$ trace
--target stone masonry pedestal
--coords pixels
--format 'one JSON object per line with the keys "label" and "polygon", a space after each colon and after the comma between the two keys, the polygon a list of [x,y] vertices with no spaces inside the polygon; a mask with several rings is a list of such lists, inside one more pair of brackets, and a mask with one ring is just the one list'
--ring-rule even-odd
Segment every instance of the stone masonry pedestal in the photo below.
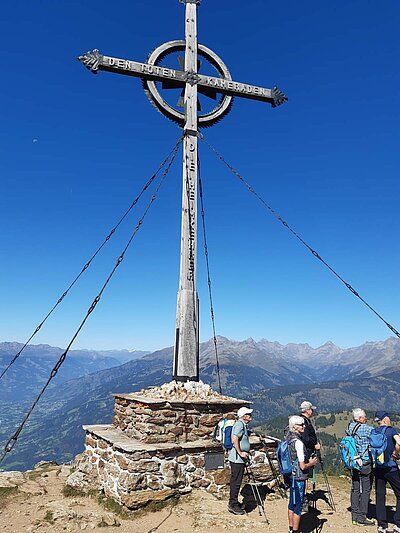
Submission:
{"label": "stone masonry pedestal", "polygon": [[[84,452],[76,458],[76,470],[67,481],[68,485],[89,489],[96,488],[128,509],[138,509],[153,501],[160,501],[178,494],[188,493],[194,488],[201,488],[219,495],[229,482],[230,471],[224,459],[222,446],[212,440],[213,429],[221,418],[235,415],[239,407],[248,406],[250,402],[219,395],[206,384],[190,382],[185,384],[173,382],[158,388],[153,388],[130,394],[116,394],[113,424],[84,426],[86,433]],[[273,477],[266,459],[264,446],[258,436],[251,437],[252,450],[255,451],[252,467],[257,482],[273,483]]]}

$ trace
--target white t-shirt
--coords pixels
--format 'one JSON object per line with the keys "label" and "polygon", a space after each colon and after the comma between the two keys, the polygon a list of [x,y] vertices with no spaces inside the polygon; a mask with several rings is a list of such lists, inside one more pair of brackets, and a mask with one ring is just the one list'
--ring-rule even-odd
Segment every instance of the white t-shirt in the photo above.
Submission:
{"label": "white t-shirt", "polygon": [[303,462],[305,461],[304,446],[303,442],[298,439],[296,439],[295,442],[295,447],[297,458],[299,462]]}

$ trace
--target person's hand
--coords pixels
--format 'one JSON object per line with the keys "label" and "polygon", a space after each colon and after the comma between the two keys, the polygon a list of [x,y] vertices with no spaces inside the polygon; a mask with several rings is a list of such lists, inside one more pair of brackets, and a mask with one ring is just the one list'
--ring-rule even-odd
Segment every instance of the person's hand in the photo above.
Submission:
{"label": "person's hand", "polygon": [[309,467],[315,466],[318,462],[318,461],[317,457],[311,457],[308,464]]}
{"label": "person's hand", "polygon": [[318,442],[315,446],[315,450],[320,451],[321,449],[321,444],[319,443]]}
{"label": "person's hand", "polygon": [[242,452],[239,454],[242,459],[247,460],[249,456],[248,452]]}

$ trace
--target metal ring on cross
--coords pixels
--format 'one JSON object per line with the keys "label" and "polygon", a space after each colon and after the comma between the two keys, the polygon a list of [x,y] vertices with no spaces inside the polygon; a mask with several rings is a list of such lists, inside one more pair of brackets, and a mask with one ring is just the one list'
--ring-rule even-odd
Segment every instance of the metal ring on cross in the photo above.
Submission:
{"label": "metal ring on cross", "polygon": [[[146,93],[150,101],[156,108],[159,111],[171,120],[182,126],[184,125],[185,117],[184,113],[170,105],[161,95],[155,81],[148,80],[144,80],[143,85]],[[221,95],[215,107],[210,111],[203,114],[198,111],[198,127],[209,127],[220,121],[229,112],[233,102],[233,97],[229,95]],[[158,66],[165,57],[176,52],[185,51],[186,43],[184,40],[174,40],[163,44],[153,51],[146,62],[151,65]],[[204,45],[198,44],[198,55],[207,60],[217,71],[221,78],[229,81],[232,80],[231,76],[224,62],[211,50]]]}

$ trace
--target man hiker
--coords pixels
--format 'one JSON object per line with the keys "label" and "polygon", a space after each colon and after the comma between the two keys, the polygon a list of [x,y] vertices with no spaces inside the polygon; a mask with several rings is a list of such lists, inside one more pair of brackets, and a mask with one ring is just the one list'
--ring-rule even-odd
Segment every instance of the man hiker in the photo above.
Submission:
{"label": "man hiker", "polygon": [[[302,433],[301,438],[305,446],[306,452],[306,462],[316,451],[320,451],[321,447],[316,435],[315,429],[311,421],[311,419],[316,408],[311,402],[307,401],[303,401],[300,406],[300,413],[305,425],[303,435]],[[308,481],[306,484],[306,491],[304,499],[304,506],[303,511],[306,512],[308,511],[308,499],[307,495],[308,487]],[[308,469],[308,477],[310,480],[313,476],[313,468]]]}
{"label": "man hiker", "polygon": [[245,464],[248,460],[249,453],[250,449],[248,425],[250,421],[253,410],[246,407],[240,407],[237,413],[238,419],[234,425],[232,431],[232,440],[233,446],[229,453],[228,458],[230,465],[231,472],[230,485],[230,496],[228,506],[228,511],[236,515],[242,515],[246,513],[238,501],[239,492],[243,477],[245,468]]}
{"label": "man hiker", "polygon": [[371,458],[369,452],[369,436],[374,428],[366,424],[367,418],[364,410],[357,408],[352,411],[353,417],[353,421],[349,423],[346,431],[346,435],[353,436],[360,463],[362,462],[362,466],[361,470],[353,469],[351,471],[352,484],[350,501],[352,518],[352,524],[357,525],[370,526],[374,525],[374,521],[366,517],[371,489],[371,475],[372,469]]}
{"label": "man hiker", "polygon": [[386,509],[386,483],[388,482],[393,490],[396,498],[396,510],[394,516],[394,522],[395,524],[391,530],[394,533],[400,533],[400,474],[396,463],[394,459],[400,452],[400,436],[397,431],[391,425],[390,415],[385,411],[380,410],[375,413],[375,421],[379,423],[377,430],[385,434],[387,441],[387,446],[384,452],[384,461],[382,465],[376,464],[374,469],[375,477],[376,503],[376,512],[378,524],[378,533],[388,533],[388,525]]}
{"label": "man hiker", "polygon": [[315,456],[306,460],[306,451],[305,446],[302,440],[302,436],[305,430],[305,423],[302,416],[295,415],[289,418],[289,431],[286,438],[289,444],[289,452],[291,461],[293,466],[290,484],[290,493],[288,507],[288,513],[289,533],[299,533],[299,530],[305,492],[306,479],[308,478],[308,471],[316,465],[318,460]]}

